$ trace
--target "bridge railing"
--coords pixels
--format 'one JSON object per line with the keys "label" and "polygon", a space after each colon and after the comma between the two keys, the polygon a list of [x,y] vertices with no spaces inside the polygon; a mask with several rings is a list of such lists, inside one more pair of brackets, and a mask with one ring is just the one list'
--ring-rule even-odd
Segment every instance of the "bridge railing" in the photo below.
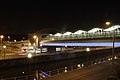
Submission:
{"label": "bridge railing", "polygon": [[[46,39],[51,40],[61,40],[74,39],[79,39],[92,38],[98,38],[109,37],[113,37],[113,33],[114,32],[98,32],[96,33],[88,33],[78,34],[74,34],[66,35],[56,36],[52,35],[46,38]],[[115,36],[114,34],[115,37],[119,37],[120,35],[120,31],[115,31]],[[43,40],[44,40],[44,39],[43,38]]]}
{"label": "bridge railing", "polygon": [[[90,61],[83,63],[77,64],[70,66],[68,66],[54,70],[48,71],[44,73],[46,73],[50,76],[49,77],[51,76],[58,75],[62,73],[68,72],[71,71],[78,69],[79,69],[90,66],[101,63],[108,61],[114,60],[112,58],[112,56],[109,56],[104,58],[93,60],[94,61]],[[116,55],[115,58],[116,59],[120,58],[120,55]],[[48,78],[44,76],[43,78]]]}

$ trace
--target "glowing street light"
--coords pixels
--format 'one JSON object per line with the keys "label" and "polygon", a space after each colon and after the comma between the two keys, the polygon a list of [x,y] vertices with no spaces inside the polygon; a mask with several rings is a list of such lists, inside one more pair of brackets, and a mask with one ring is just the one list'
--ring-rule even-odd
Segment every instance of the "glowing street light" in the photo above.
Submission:
{"label": "glowing street light", "polygon": [[3,47],[5,50],[6,46],[6,45],[4,45]]}
{"label": "glowing street light", "polygon": [[36,39],[37,37],[38,36],[34,35],[33,38]]}
{"label": "glowing street light", "polygon": [[4,60],[5,58],[5,53],[6,45],[3,45],[4,53]]}
{"label": "glowing street light", "polygon": [[[111,57],[112,64],[113,68],[112,66],[113,70],[113,76],[115,76],[115,70],[114,57],[114,48],[115,44],[114,46],[115,40],[115,30],[113,30],[112,33],[113,33],[112,38],[112,44],[113,42],[112,49],[112,59]],[[107,26],[111,24],[108,20],[105,24],[107,25]],[[113,25],[113,29],[114,27],[116,25]]]}
{"label": "glowing street light", "polygon": [[109,25],[112,24],[108,21],[104,23],[107,25]]}
{"label": "glowing street light", "polygon": [[67,48],[67,45],[65,45],[65,48]]}
{"label": "glowing street light", "polygon": [[31,43],[28,43],[29,46],[31,46]]}
{"label": "glowing street light", "polygon": [[29,72],[31,75],[31,62],[32,54],[30,52],[27,56],[29,59],[29,63],[28,68],[29,66]]}
{"label": "glowing street light", "polygon": [[1,39],[5,37],[2,35],[1,36],[0,35]]}
{"label": "glowing street light", "polygon": [[28,58],[32,58],[32,54],[30,52],[27,56]]}
{"label": "glowing street light", "polygon": [[86,48],[86,51],[89,52],[90,50],[90,48]]}
{"label": "glowing street light", "polygon": [[34,35],[33,37],[34,39],[34,43],[35,41],[36,46],[38,46],[38,36]]}

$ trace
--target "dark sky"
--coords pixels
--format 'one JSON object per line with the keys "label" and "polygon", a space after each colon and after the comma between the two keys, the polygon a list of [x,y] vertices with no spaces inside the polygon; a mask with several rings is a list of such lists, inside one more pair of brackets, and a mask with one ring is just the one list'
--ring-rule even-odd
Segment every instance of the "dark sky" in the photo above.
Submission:
{"label": "dark sky", "polygon": [[104,24],[107,20],[112,22],[114,24],[120,24],[120,6],[118,2],[113,2],[109,0],[99,1],[84,1],[84,2],[80,0],[79,2],[71,1],[65,2],[53,1],[55,2],[50,1],[46,1],[44,0],[40,2],[41,1],[39,0],[39,2],[31,1],[8,1],[0,2],[0,30],[1,34],[6,33],[21,33],[25,34],[34,32],[39,31],[43,33],[53,33],[58,32],[71,31],[73,32],[79,29],[86,30],[93,29],[91,28],[97,27],[104,28]]}

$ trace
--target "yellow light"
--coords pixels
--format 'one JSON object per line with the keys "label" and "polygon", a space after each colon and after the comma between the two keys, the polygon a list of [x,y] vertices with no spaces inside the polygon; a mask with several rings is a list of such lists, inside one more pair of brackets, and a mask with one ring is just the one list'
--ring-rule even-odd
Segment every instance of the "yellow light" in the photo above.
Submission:
{"label": "yellow light", "polygon": [[29,53],[28,56],[28,58],[32,58],[32,54]]}
{"label": "yellow light", "polygon": [[53,37],[51,40],[55,40]]}
{"label": "yellow light", "polygon": [[33,38],[36,39],[37,37],[38,36],[34,35]]}
{"label": "yellow light", "polygon": [[5,37],[2,35],[1,36],[0,35],[1,39]]}
{"label": "yellow light", "polygon": [[30,46],[31,46],[31,43],[27,44]]}
{"label": "yellow light", "polygon": [[3,47],[5,50],[6,46],[6,45],[4,45]]}
{"label": "yellow light", "polygon": [[112,59],[109,58],[108,60],[110,61]]}
{"label": "yellow light", "polygon": [[37,44],[33,43],[33,47],[34,46]]}
{"label": "yellow light", "polygon": [[108,25],[112,24],[111,23],[107,21],[105,24]]}

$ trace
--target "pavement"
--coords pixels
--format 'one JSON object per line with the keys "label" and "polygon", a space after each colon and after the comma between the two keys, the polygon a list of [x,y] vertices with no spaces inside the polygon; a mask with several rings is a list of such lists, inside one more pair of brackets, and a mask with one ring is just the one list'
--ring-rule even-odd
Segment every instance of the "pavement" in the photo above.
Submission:
{"label": "pavement", "polygon": [[111,62],[105,62],[103,63],[97,64],[90,66],[82,68],[81,68],[71,71],[59,74],[60,75],[56,75],[46,78],[42,79],[45,80],[107,80],[108,76],[111,76],[112,73]]}

